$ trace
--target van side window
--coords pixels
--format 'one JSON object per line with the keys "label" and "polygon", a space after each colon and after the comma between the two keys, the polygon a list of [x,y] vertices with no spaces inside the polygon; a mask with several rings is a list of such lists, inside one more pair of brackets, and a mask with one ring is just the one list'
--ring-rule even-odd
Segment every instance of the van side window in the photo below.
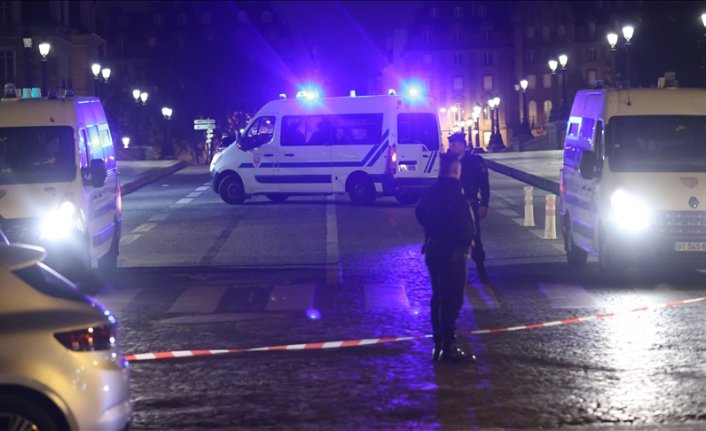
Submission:
{"label": "van side window", "polygon": [[428,150],[435,151],[439,151],[440,137],[435,114],[427,113],[400,113],[397,118],[398,144],[423,144]]}
{"label": "van side window", "polygon": [[105,159],[98,129],[96,126],[89,126],[87,129],[89,138],[88,143],[89,151],[92,159]]}
{"label": "van side window", "polygon": [[380,143],[382,135],[382,128],[383,114],[346,114],[335,117],[334,136],[332,142],[333,145],[374,145]]}
{"label": "van side window", "polygon": [[593,128],[595,120],[592,118],[583,118],[582,123],[580,129],[580,143],[581,147],[589,149],[593,148],[592,144],[593,140]]}
{"label": "van side window", "polygon": [[579,123],[571,123],[569,127],[568,134],[570,136],[575,138],[578,137],[579,127]]}
{"label": "van side window", "polygon": [[242,143],[246,149],[258,147],[271,141],[274,133],[275,123],[275,116],[264,116],[256,119],[244,134],[243,137]]}
{"label": "van side window", "polygon": [[103,152],[103,157],[108,171],[115,169],[116,165],[114,149],[108,128],[100,128],[100,136],[101,144]]}
{"label": "van side window", "polygon": [[603,135],[603,125],[602,121],[597,121],[596,124],[595,129],[594,148],[597,156],[597,160],[604,160],[606,155],[604,142]]}
{"label": "van side window", "polygon": [[88,167],[88,162],[91,158],[89,149],[88,144],[88,138],[85,129],[81,129],[79,135],[79,140],[80,162],[80,167]]}

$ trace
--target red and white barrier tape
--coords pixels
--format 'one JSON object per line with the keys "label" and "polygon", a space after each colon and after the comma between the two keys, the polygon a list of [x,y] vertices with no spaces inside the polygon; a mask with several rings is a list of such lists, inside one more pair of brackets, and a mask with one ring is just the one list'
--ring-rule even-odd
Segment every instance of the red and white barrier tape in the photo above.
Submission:
{"label": "red and white barrier tape", "polygon": [[[431,338],[431,335],[416,336],[360,339],[270,346],[250,348],[169,351],[151,353],[129,354],[124,357],[130,362],[136,362],[167,359],[198,357],[268,351],[288,351],[333,349],[381,344],[427,338]],[[587,316],[540,323],[460,332],[458,335],[477,335],[510,332],[543,328],[580,323],[595,320],[603,319],[625,314],[673,307],[705,301],[706,297],[700,297],[691,299],[673,301],[660,304],[613,312],[603,313]]]}

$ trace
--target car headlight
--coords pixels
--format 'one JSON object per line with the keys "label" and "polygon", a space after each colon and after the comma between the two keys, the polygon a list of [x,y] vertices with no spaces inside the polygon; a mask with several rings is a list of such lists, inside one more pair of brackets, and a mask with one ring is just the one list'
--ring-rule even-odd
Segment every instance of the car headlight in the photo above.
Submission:
{"label": "car headlight", "polygon": [[610,199],[611,207],[610,217],[614,224],[622,230],[629,232],[637,232],[642,231],[648,228],[650,223],[650,212],[647,206],[635,196],[622,189],[618,189],[612,194]]}
{"label": "car headlight", "polygon": [[61,240],[67,238],[74,230],[80,230],[81,224],[80,218],[77,210],[74,204],[69,201],[63,201],[60,205],[44,217],[41,224],[40,231],[41,238],[47,240]]}

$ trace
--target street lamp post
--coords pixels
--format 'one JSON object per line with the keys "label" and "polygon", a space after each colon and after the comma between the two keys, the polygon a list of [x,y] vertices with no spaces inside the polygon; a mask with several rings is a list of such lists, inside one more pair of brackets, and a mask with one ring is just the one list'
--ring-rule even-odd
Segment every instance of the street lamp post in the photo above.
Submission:
{"label": "street lamp post", "polygon": [[613,75],[614,86],[617,86],[618,78],[618,74],[616,68],[616,47],[618,40],[619,36],[615,33],[610,32],[612,33],[608,33],[606,37],[610,47],[611,67],[611,72]]}
{"label": "street lamp post", "polygon": [[529,123],[528,116],[527,92],[528,84],[528,80],[524,79],[520,81],[520,85],[522,98],[523,120],[522,121],[522,132],[528,140],[533,137]]}
{"label": "street lamp post", "polygon": [[93,63],[91,66],[91,71],[94,77],[94,96],[98,97],[98,82],[101,70],[101,65],[98,63]]}
{"label": "street lamp post", "polygon": [[627,88],[631,88],[631,65],[630,50],[631,40],[633,36],[634,32],[634,27],[627,25],[622,28],[622,33],[625,40],[626,62],[626,75],[625,79]]}
{"label": "street lamp post", "polygon": [[33,41],[31,37],[23,37],[23,45],[25,49],[25,87],[30,88],[34,86],[33,80],[32,65],[32,51]]}
{"label": "street lamp post", "polygon": [[567,72],[568,56],[564,54],[558,56],[559,65],[561,66],[562,76],[562,100],[560,109],[562,120],[567,116],[568,104],[568,99],[567,76]]}
{"label": "street lamp post", "polygon": [[[500,97],[495,97],[489,101],[489,105],[491,108],[491,136],[490,141],[488,146],[489,151],[494,152],[500,152],[504,150],[505,146],[500,132],[499,111],[499,106],[501,101]],[[493,122],[493,114],[495,114],[495,119]]]}
{"label": "street lamp post", "polygon": [[47,94],[47,57],[51,49],[51,45],[46,42],[39,44],[38,48],[41,56],[42,56],[42,70],[43,74],[42,87],[42,93],[45,97]]}
{"label": "street lamp post", "polygon": [[473,108],[472,115],[475,121],[475,131],[476,129],[475,145],[476,149],[480,149],[481,148],[480,141],[480,133],[481,133],[479,124],[480,116],[482,108],[480,106],[476,105]]}
{"label": "street lamp post", "polygon": [[135,103],[139,103],[140,101],[141,90],[139,89],[133,89],[132,93]]}
{"label": "street lamp post", "polygon": [[161,107],[161,112],[165,120],[164,142],[162,150],[162,159],[166,156],[171,156],[173,152],[170,145],[169,126],[173,111],[170,107]]}
{"label": "street lamp post", "polygon": [[552,103],[552,107],[550,115],[550,121],[552,122],[557,120],[557,115],[558,111],[556,102],[557,94],[555,80],[556,82],[556,71],[558,67],[558,61],[555,59],[551,59],[548,61],[548,65],[551,71],[551,75],[550,77],[551,81],[552,93],[552,97],[551,101]]}

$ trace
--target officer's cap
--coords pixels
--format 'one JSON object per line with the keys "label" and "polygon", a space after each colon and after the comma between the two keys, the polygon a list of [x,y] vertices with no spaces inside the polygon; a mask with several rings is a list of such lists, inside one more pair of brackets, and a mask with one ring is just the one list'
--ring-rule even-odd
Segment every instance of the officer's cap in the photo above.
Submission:
{"label": "officer's cap", "polygon": [[465,133],[461,132],[456,132],[450,135],[449,135],[448,139],[449,143],[456,142],[461,142],[465,143]]}

